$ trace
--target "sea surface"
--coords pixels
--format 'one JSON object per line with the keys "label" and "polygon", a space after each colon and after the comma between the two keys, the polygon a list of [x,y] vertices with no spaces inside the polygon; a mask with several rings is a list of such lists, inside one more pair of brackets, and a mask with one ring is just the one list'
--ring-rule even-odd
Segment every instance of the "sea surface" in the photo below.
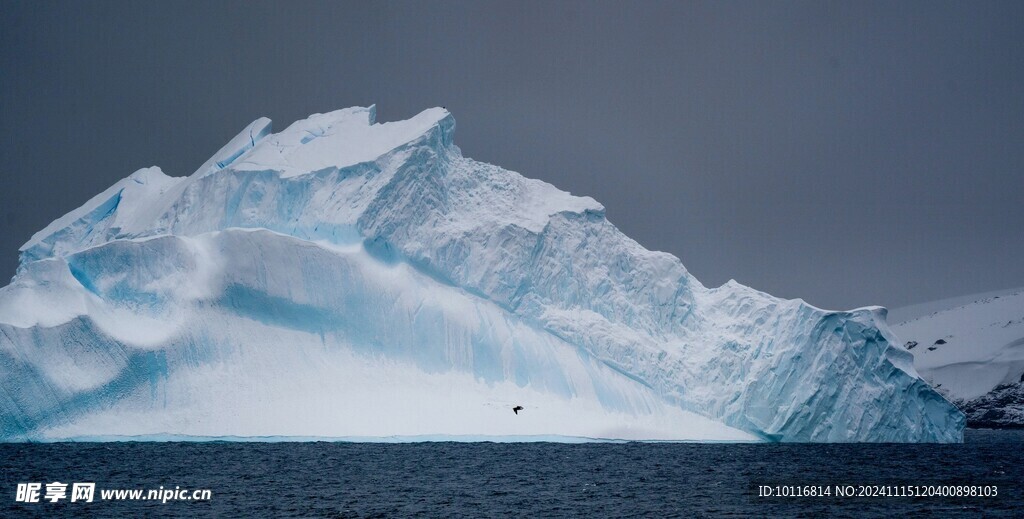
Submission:
{"label": "sea surface", "polygon": [[[0,517],[40,516],[117,517],[741,517],[1024,517],[1024,431],[968,430],[964,445],[850,444],[527,443],[239,443],[217,442],[0,444]],[[816,489],[889,487],[889,493],[932,485],[997,487],[996,497],[836,497],[758,497],[762,485],[790,493]],[[90,482],[96,484],[93,502],[16,502],[18,483],[41,483],[43,498],[49,482],[68,484]],[[209,500],[102,500],[102,489],[161,489],[210,490]]]}

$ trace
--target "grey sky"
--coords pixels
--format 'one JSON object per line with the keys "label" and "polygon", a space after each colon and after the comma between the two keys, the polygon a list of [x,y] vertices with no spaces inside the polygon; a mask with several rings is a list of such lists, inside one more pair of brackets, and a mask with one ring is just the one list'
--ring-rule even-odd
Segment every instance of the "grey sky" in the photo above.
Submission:
{"label": "grey sky", "polygon": [[14,274],[18,247],[40,228],[140,167],[159,164],[170,175],[186,175],[258,115],[273,118],[277,130],[313,112],[377,103],[379,120],[404,119],[427,107],[445,105],[457,119],[456,141],[467,155],[602,201],[612,223],[647,247],[672,252],[707,286],[733,279],[774,294],[839,309],[876,303],[891,306],[1024,284],[1024,4],[1017,2],[636,2],[466,2],[337,3],[333,2],[0,2],[0,279]]}

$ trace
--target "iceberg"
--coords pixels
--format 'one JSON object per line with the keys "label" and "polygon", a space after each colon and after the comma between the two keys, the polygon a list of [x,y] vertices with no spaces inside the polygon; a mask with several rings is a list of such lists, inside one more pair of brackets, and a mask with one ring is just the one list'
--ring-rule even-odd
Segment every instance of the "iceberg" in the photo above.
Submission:
{"label": "iceberg", "polygon": [[596,201],[464,156],[453,141],[455,120],[446,110],[433,107],[405,121],[377,123],[372,105],[313,115],[275,134],[268,118],[256,119],[189,177],[170,177],[156,167],[139,170],[37,233],[22,248],[17,274],[0,292],[0,440],[140,437],[279,438],[581,438],[643,440],[873,442],[961,442],[965,416],[916,374],[911,354],[895,346],[881,307],[829,312],[800,301],[779,299],[731,281],[720,287],[704,287],[673,255],[647,250],[617,230]]}

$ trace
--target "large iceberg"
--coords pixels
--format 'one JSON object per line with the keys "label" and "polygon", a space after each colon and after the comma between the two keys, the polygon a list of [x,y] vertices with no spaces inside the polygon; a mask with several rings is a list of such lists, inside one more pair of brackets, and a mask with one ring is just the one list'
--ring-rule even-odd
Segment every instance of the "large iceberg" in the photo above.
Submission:
{"label": "large iceberg", "polygon": [[646,250],[612,226],[598,202],[463,156],[452,141],[455,121],[445,109],[431,108],[406,121],[377,124],[373,106],[312,115],[273,135],[269,119],[255,120],[189,177],[169,177],[155,167],[139,170],[39,232],[22,247],[18,273],[0,295],[0,438],[37,440],[91,437],[506,437],[809,441],[961,441],[965,417],[916,374],[910,353],[895,347],[881,307],[837,312],[774,297],[733,282],[712,289],[702,285],[670,254]]}

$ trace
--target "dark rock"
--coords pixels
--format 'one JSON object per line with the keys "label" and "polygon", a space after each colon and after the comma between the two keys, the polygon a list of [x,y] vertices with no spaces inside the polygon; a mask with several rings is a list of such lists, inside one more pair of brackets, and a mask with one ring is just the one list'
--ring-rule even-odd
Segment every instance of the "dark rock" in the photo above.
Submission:
{"label": "dark rock", "polygon": [[1024,428],[1024,380],[1019,383],[1002,385],[997,387],[986,395],[970,401],[957,403],[967,418],[967,426],[973,428]]}

